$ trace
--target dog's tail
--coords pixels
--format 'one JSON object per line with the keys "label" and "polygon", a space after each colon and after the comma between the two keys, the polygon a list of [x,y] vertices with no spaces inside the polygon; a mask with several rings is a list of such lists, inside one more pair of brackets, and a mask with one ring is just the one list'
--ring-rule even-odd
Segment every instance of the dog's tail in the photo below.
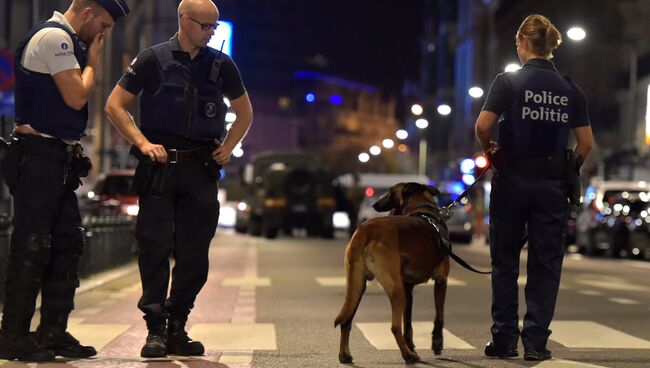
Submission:
{"label": "dog's tail", "polygon": [[355,245],[360,244],[364,244],[363,240],[359,239],[358,233],[355,233],[346,250],[345,258],[346,290],[345,300],[339,315],[335,318],[334,327],[347,322],[352,318],[359,304],[365,288],[364,288],[366,280],[365,275],[365,266],[363,258],[363,247],[360,248]]}

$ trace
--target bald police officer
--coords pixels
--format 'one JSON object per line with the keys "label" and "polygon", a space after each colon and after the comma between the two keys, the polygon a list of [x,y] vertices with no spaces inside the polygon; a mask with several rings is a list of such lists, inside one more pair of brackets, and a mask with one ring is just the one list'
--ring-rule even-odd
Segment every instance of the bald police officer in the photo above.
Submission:
{"label": "bald police officer", "polygon": [[[569,191],[572,181],[566,179],[576,177],[582,163],[589,153],[593,141],[585,96],[577,86],[558,72],[551,60],[553,51],[561,42],[561,34],[545,16],[531,15],[524,20],[516,35],[517,52],[523,66],[519,71],[497,75],[476,124],[477,137],[483,150],[491,156],[496,172],[492,182],[490,210],[490,248],[492,260],[492,340],[485,347],[485,354],[490,357],[503,358],[516,357],[519,337],[518,290],[519,260],[526,229],[528,241],[527,278],[525,290],[526,310],[521,333],[525,360],[540,361],[552,358],[547,345],[559,287],[565,243],[564,229],[569,209],[568,199],[578,201],[574,193]],[[568,138],[571,131],[575,134],[577,144],[574,150],[567,150]],[[498,120],[498,144],[490,141],[490,135]]]}
{"label": "bald police officer", "polygon": [[[74,306],[73,298],[79,283],[77,271],[79,260],[83,252],[84,236],[76,197],[74,191],[89,169],[89,161],[81,154],[82,150],[78,143],[86,128],[88,116],[88,100],[92,92],[105,37],[119,17],[127,16],[129,9],[125,0],[73,0],[68,10],[63,14],[56,11],[50,19],[37,25],[28,32],[16,51],[16,126],[10,155],[2,162],[3,170],[14,201],[14,229],[12,233],[2,323],[0,333],[0,359],[31,361],[51,361],[58,355],[69,358],[84,358],[96,355],[94,347],[81,345],[67,330],[68,317]],[[30,322],[34,313],[36,297],[40,290],[42,297],[40,325],[34,335],[29,334]]]}
{"label": "bald police officer", "polygon": [[[143,293],[138,305],[144,314],[149,334],[141,352],[141,357],[161,357],[167,354],[184,355],[200,355],[204,353],[203,344],[190,339],[185,330],[186,321],[196,298],[208,277],[208,249],[217,227],[219,212],[217,179],[221,165],[227,163],[233,150],[245,135],[252,122],[252,108],[238,69],[230,57],[207,46],[218,25],[219,12],[211,0],[182,0],[178,8],[179,32],[170,40],[142,51],[126,72],[108,99],[106,110],[115,127],[132,143],[140,161],[136,171],[135,183],[140,199],[140,208],[136,228],[136,236],[139,246],[139,263]],[[140,93],[141,125],[137,128],[127,110]],[[226,136],[224,96],[228,98],[237,116]],[[169,291],[170,266],[168,258],[173,255],[175,262]]]}

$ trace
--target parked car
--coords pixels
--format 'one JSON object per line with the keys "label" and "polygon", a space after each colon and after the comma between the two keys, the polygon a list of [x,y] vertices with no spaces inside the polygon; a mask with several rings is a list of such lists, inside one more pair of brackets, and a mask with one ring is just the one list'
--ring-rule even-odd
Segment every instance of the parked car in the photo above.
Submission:
{"label": "parked car", "polygon": [[584,208],[576,220],[576,240],[578,248],[590,255],[603,255],[611,257],[621,257],[630,256],[650,258],[650,218],[649,214],[650,190],[650,184],[644,181],[600,181],[592,183],[586,191]]}
{"label": "parked car", "polygon": [[[465,243],[471,243],[473,237],[472,210],[472,206],[466,196],[460,201],[459,206],[454,208],[453,215],[446,223],[448,228],[450,240]],[[459,193],[446,191],[445,188],[439,188],[441,191],[437,197],[439,206],[442,207],[449,205],[458,197]]]}
{"label": "parked car", "polygon": [[137,216],[139,210],[138,197],[134,190],[133,186],[134,170],[117,170],[100,175],[92,190],[88,191],[82,201],[81,206],[82,210],[91,215],[121,215]]}

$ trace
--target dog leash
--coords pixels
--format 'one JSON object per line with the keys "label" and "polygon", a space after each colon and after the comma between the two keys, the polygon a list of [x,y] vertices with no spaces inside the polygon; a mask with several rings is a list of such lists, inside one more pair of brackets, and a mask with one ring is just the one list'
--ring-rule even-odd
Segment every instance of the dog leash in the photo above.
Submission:
{"label": "dog leash", "polygon": [[425,213],[419,213],[415,215],[422,218],[430,224],[435,230],[438,234],[440,241],[440,246],[445,253],[451,258],[463,267],[470,271],[480,274],[490,274],[493,272],[481,271],[477,270],[452,251],[452,245],[450,241],[443,235],[443,229],[440,223],[433,218],[429,215]]}
{"label": "dog leash", "polygon": [[474,189],[474,188],[480,180],[487,172],[491,166],[489,160],[488,163],[483,171],[476,177],[475,181],[464,190],[456,199],[446,206],[441,209],[441,214],[446,220],[452,217],[453,215],[452,211],[454,207],[458,206],[460,202],[470,191]]}

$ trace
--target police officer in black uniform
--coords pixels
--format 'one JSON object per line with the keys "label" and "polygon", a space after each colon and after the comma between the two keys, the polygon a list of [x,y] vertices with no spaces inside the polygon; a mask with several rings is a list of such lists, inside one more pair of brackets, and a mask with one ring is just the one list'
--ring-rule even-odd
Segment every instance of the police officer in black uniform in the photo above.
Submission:
{"label": "police officer in black uniform", "polygon": [[[143,311],[149,333],[141,353],[142,357],[161,357],[167,354],[186,355],[200,355],[204,353],[203,344],[190,339],[185,330],[186,321],[198,293],[207,280],[209,246],[216,230],[219,212],[217,180],[222,165],[228,162],[232,151],[245,135],[252,121],[252,107],[235,63],[226,54],[206,46],[218,24],[219,12],[211,0],[182,0],[178,9],[179,31],[172,39],[141,52],[114,89],[107,103],[106,110],[115,127],[135,146],[133,151],[140,161],[136,170],[135,184],[140,197],[140,208],[135,233],[139,244],[139,263],[143,292],[137,307]],[[224,97],[228,98],[237,116],[224,141],[226,107]],[[127,109],[140,93],[141,128],[135,125]],[[168,296],[170,256],[175,258],[171,289]]]}
{"label": "police officer in black uniform", "polygon": [[[485,346],[485,354],[490,357],[504,358],[518,356],[517,346],[520,333],[518,325],[518,279],[520,254],[527,232],[528,246],[527,280],[525,291],[527,310],[525,315],[521,337],[525,352],[524,359],[535,361],[550,359],[551,354],[546,345],[551,332],[549,328],[554,312],[559,285],[565,244],[564,229],[569,207],[568,198],[572,197],[568,177],[577,177],[580,166],[589,153],[593,139],[584,94],[576,85],[558,72],[551,61],[552,51],[561,44],[561,35],[545,16],[531,15],[524,20],[516,35],[517,52],[523,66],[519,71],[499,74],[493,84],[476,124],[476,133],[482,149],[490,156],[495,174],[492,184],[490,211],[490,246],[492,261],[492,340]],[[575,150],[567,150],[569,132],[574,131],[577,142]],[[498,119],[498,144],[489,140]]]}
{"label": "police officer in black uniform", "polygon": [[[16,51],[15,69],[16,79],[16,127],[9,152],[2,162],[3,175],[13,196],[14,221],[6,284],[6,291],[0,335],[0,359],[32,361],[50,361],[57,355],[72,358],[84,358],[97,354],[93,347],[83,346],[73,336],[66,332],[69,314],[74,307],[73,298],[79,283],[77,267],[84,248],[84,237],[75,190],[90,168],[90,164],[78,143],[86,127],[88,116],[87,102],[94,86],[96,73],[102,51],[104,38],[119,17],[127,16],[129,10],[125,0],[73,0],[69,9],[63,14],[56,12],[50,20],[39,24],[29,31]],[[30,336],[29,329],[39,291],[42,295],[41,320],[36,334]]]}

